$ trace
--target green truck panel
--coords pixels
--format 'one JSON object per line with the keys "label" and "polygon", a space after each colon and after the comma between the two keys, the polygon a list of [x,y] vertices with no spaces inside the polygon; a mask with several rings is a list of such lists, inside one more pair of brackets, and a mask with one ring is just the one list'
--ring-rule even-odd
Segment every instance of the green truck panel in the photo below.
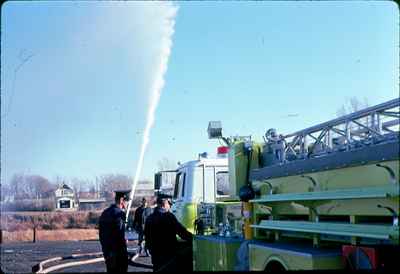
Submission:
{"label": "green truck panel", "polygon": [[270,243],[256,243],[252,244],[249,244],[249,260],[250,264],[249,267],[251,271],[269,271],[273,273],[278,270],[277,265],[281,266],[281,270],[313,270],[336,269],[343,269],[343,261],[340,250],[336,249],[318,249],[307,247],[293,245]]}
{"label": "green truck panel", "polygon": [[236,253],[241,244],[243,240],[242,238],[228,238],[217,236],[195,236],[193,242],[193,251],[194,249],[193,258],[194,262],[193,267],[193,271],[233,271],[236,264]]}

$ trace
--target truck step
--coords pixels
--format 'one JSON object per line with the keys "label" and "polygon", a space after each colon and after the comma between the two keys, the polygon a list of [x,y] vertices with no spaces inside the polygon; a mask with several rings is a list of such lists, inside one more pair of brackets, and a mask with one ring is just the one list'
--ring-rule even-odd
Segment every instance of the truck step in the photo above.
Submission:
{"label": "truck step", "polygon": [[377,187],[355,188],[325,191],[317,191],[301,193],[273,194],[260,197],[262,198],[250,200],[251,203],[269,203],[284,202],[309,201],[338,200],[357,199],[380,198],[392,198],[399,197],[399,184],[393,185],[381,186]]}
{"label": "truck step", "polygon": [[281,221],[263,220],[257,225],[252,225],[251,228],[280,231],[288,231],[331,235],[355,237],[369,238],[374,239],[387,240],[391,240],[398,243],[399,237],[399,227],[390,225],[379,225],[357,224],[322,222],[296,221]]}

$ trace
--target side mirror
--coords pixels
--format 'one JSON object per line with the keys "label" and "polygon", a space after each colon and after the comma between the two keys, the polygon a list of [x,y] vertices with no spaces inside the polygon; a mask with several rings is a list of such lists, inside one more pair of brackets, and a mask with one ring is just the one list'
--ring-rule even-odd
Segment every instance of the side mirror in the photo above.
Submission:
{"label": "side mirror", "polygon": [[157,173],[155,173],[154,180],[154,190],[159,190],[161,186],[161,173],[159,172]]}

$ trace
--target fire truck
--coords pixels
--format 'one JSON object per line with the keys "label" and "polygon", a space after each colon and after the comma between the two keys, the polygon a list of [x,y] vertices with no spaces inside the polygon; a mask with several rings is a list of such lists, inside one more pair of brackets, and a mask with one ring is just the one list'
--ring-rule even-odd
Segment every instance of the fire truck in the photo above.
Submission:
{"label": "fire truck", "polygon": [[395,266],[394,257],[399,254],[399,229],[398,225],[399,203],[399,137],[400,99],[398,98],[289,134],[283,135],[273,128],[267,129],[263,142],[256,142],[249,136],[227,138],[223,136],[221,122],[211,121],[208,127],[209,138],[223,140],[228,150],[228,186],[222,199],[214,202],[199,200],[193,224],[194,237],[193,244],[193,271],[238,270],[276,271],[289,270],[360,269],[387,269]]}
{"label": "fire truck", "polygon": [[209,158],[207,153],[200,153],[197,159],[180,164],[175,170],[164,170],[160,171],[155,174],[155,189],[159,192],[171,195],[174,202],[171,211],[177,217],[178,221],[184,225],[190,232],[194,233],[194,223],[197,217],[197,208],[200,203],[209,203],[213,204],[221,201],[228,196],[229,187],[227,147],[217,147],[217,158]]}

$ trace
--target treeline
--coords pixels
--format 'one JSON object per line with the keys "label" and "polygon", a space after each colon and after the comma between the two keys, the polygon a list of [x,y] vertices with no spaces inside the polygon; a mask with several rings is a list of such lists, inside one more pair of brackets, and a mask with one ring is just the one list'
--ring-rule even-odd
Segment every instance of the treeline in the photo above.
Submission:
{"label": "treeline", "polygon": [[[131,189],[133,177],[122,174],[108,174],[97,176],[92,180],[76,178],[63,178],[58,176],[52,180],[40,175],[14,174],[9,181],[1,185],[1,193],[0,198],[2,210],[29,211],[50,211],[54,209],[55,190],[63,184],[67,185],[73,189],[76,199],[85,198],[104,198],[108,201],[113,200],[114,190],[123,189]],[[139,184],[151,184],[151,181],[140,181]]]}
{"label": "treeline", "polygon": [[1,212],[10,211],[53,211],[55,208],[55,199],[53,198],[48,198],[46,199],[40,199],[36,200],[36,199],[12,200],[5,201],[1,202],[1,209],[0,207]]}

